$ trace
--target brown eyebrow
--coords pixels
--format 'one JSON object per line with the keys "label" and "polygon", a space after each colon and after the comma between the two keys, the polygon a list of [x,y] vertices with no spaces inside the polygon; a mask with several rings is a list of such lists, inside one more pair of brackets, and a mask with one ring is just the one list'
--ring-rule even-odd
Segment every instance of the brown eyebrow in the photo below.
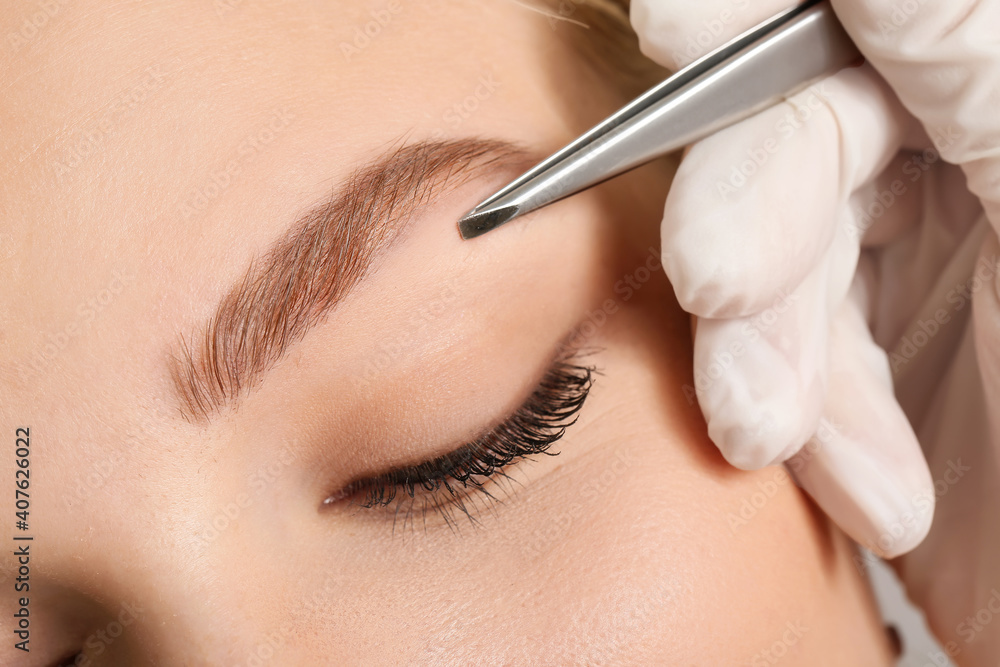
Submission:
{"label": "brown eyebrow", "polygon": [[204,423],[254,387],[295,341],[301,340],[310,329],[323,321],[332,308],[367,274],[377,256],[395,240],[417,209],[501,162],[529,167],[533,160],[529,152],[509,142],[474,138],[442,141],[426,141],[399,146],[353,172],[326,200],[297,220],[260,256],[252,259],[243,277],[229,289],[206,324],[190,337],[181,336],[175,351],[170,354],[171,376],[185,420]]}

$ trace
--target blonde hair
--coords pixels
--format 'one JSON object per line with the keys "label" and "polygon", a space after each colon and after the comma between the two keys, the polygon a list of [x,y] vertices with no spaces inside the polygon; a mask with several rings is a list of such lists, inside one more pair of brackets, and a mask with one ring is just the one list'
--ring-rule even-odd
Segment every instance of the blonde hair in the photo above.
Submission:
{"label": "blonde hair", "polygon": [[613,81],[625,96],[634,97],[665,78],[669,72],[646,57],[641,53],[637,36],[631,26],[629,18],[629,0],[536,0],[536,4],[542,7],[549,16],[555,30],[566,37],[583,58],[596,70]]}

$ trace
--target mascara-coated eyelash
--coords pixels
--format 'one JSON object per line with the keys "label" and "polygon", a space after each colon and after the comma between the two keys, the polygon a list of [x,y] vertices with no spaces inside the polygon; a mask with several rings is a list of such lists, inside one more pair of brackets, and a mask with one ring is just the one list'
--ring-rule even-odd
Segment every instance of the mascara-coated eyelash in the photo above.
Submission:
{"label": "mascara-coated eyelash", "polygon": [[356,504],[363,508],[392,508],[393,520],[401,516],[404,525],[413,518],[414,511],[421,512],[426,522],[426,511],[437,511],[445,522],[454,527],[454,511],[462,511],[474,524],[476,520],[466,503],[475,503],[474,492],[490,503],[498,500],[487,486],[493,478],[510,479],[503,469],[516,461],[540,454],[557,455],[548,450],[575,421],[592,385],[595,368],[576,365],[564,360],[555,363],[526,402],[503,422],[475,440],[449,453],[425,462],[388,471],[371,478],[353,482],[326,503],[349,497],[358,497]]}

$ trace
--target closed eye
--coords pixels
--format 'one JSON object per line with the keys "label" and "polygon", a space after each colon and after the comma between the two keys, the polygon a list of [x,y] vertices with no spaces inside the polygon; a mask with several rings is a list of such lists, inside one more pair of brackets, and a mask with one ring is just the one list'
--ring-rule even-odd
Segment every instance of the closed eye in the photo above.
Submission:
{"label": "closed eye", "polygon": [[326,506],[347,503],[365,510],[381,509],[391,517],[394,532],[398,523],[402,529],[419,520],[426,530],[428,513],[434,513],[452,529],[457,529],[456,514],[461,513],[474,525],[479,524],[478,512],[484,508],[490,508],[500,501],[496,494],[498,481],[512,482],[507,470],[516,463],[540,454],[556,456],[550,449],[575,422],[593,383],[594,368],[574,363],[572,355],[563,355],[548,370],[537,387],[525,402],[502,422],[456,450],[430,460],[394,469],[350,483],[323,501]]}

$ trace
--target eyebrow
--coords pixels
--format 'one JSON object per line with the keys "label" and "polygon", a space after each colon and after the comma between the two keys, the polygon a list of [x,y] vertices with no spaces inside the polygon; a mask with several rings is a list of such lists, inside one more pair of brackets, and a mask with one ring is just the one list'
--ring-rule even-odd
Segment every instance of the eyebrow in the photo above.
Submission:
{"label": "eyebrow", "polygon": [[192,335],[182,335],[170,355],[171,377],[183,418],[204,424],[258,384],[264,374],[280,360],[290,346],[323,321],[336,304],[366,276],[381,253],[395,241],[417,210],[475,177],[487,173],[501,163],[527,167],[536,161],[528,151],[508,141],[477,138],[400,144],[351,173],[328,198],[294,222],[263,254],[252,259],[243,276],[223,296],[209,320]]}

